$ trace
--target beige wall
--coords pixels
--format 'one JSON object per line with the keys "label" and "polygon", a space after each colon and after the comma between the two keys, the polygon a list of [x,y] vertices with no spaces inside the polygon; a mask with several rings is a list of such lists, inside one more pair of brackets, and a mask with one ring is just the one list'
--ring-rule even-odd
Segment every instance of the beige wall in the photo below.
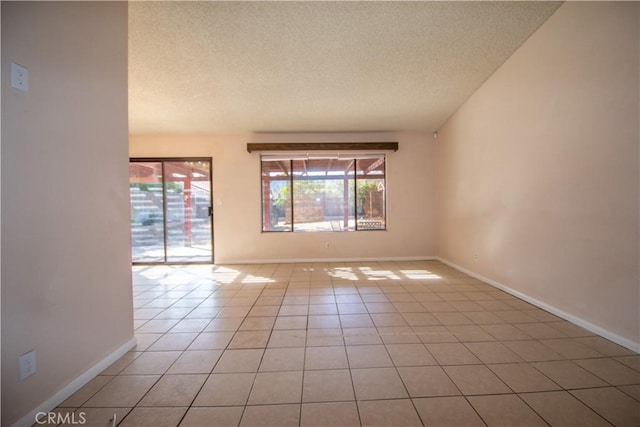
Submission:
{"label": "beige wall", "polygon": [[[131,339],[133,335],[129,237],[129,215],[127,154],[127,3],[67,2],[2,2],[2,399],[2,425],[10,425],[25,416]],[[29,69],[29,92],[21,92],[9,86],[10,62],[15,62]],[[37,372],[22,382],[18,381],[18,356],[32,349],[37,353]]]}
{"label": "beige wall", "polygon": [[438,254],[444,259],[602,329],[612,337],[637,349],[640,341],[639,254],[639,24],[638,3],[589,3],[567,2],[441,127],[438,143]]}
{"label": "beige wall", "polygon": [[[346,134],[281,134],[180,136],[130,135],[130,153],[131,157],[211,156],[213,160],[215,262],[221,263],[255,261],[385,258],[411,258],[435,256],[434,206],[435,144],[431,136],[418,133],[375,133],[367,134],[350,133]],[[387,206],[388,230],[376,232],[261,233],[261,195],[259,154],[246,152],[246,142],[293,142],[353,142],[398,141],[400,149],[387,155]]]}

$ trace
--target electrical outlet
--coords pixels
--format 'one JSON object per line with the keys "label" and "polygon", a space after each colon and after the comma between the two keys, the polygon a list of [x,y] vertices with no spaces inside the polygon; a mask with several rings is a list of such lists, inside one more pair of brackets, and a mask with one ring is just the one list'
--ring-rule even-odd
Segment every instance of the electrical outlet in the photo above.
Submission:
{"label": "electrical outlet", "polygon": [[474,260],[478,260],[478,255],[476,252],[474,255]]}
{"label": "electrical outlet", "polygon": [[330,248],[330,242],[325,242],[325,248],[328,249]]}
{"label": "electrical outlet", "polygon": [[29,87],[28,80],[28,69],[17,64],[11,62],[11,68],[10,72],[11,80],[11,85],[12,87],[22,91],[28,91]]}
{"label": "electrical outlet", "polygon": [[18,361],[19,363],[19,380],[21,381],[27,378],[32,375],[36,372],[36,355],[35,350],[32,350],[20,356]]}

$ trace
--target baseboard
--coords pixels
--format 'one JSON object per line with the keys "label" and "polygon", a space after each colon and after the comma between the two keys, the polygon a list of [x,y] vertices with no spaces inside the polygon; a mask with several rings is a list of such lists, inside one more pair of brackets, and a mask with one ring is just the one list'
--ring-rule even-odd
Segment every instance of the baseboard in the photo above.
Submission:
{"label": "baseboard", "polygon": [[232,265],[255,264],[283,264],[306,263],[330,263],[351,262],[402,261],[424,261],[437,260],[437,257],[433,256],[413,256],[411,257],[374,257],[368,258],[364,257],[352,258],[312,258],[290,259],[263,259],[241,260],[231,260],[227,261],[221,260],[216,260],[215,265]]}
{"label": "baseboard", "polygon": [[87,370],[29,413],[14,424],[13,427],[31,426],[35,424],[35,417],[40,413],[51,411],[99,374],[117,360],[130,350],[136,345],[137,341],[135,336],[99,362]]}
{"label": "baseboard", "polygon": [[441,257],[436,257],[437,260],[459,271],[506,292],[531,304],[577,325],[637,353],[640,353],[640,343],[627,339],[577,316],[573,315],[555,307],[511,288],[503,284],[478,274]]}

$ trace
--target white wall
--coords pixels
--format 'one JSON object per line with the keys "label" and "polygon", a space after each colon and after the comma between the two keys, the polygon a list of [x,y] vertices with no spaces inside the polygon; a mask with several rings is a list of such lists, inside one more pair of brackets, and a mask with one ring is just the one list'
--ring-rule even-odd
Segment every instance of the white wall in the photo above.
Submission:
{"label": "white wall", "polygon": [[[133,337],[129,236],[127,91],[127,4],[122,2],[2,2],[2,390],[2,425],[11,425],[54,396]],[[29,92],[21,92],[9,86],[9,73],[11,61],[29,69]],[[23,381],[18,381],[18,356],[32,349],[37,353],[37,373]]]}
{"label": "white wall", "polygon": [[441,129],[438,141],[438,254],[446,260],[513,289],[600,329],[611,337],[637,350],[640,342],[639,163],[639,15],[637,3],[609,2],[605,3],[567,2],[459,109]]}
{"label": "white wall", "polygon": [[[220,263],[289,260],[313,260],[383,258],[423,258],[435,255],[434,201],[435,197],[435,143],[430,135],[415,133],[349,133],[345,134],[258,134],[236,135],[130,135],[130,157],[175,157],[201,156],[213,158],[213,183],[215,200],[214,219],[215,262]],[[261,233],[261,211],[260,157],[258,153],[249,154],[246,150],[247,142],[376,142],[380,141],[399,141],[399,150],[387,155],[387,211],[388,229],[384,231],[298,233]]]}

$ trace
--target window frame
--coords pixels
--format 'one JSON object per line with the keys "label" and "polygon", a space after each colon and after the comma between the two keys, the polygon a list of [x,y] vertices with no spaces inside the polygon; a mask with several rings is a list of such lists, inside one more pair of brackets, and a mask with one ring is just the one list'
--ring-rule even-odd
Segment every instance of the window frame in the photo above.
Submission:
{"label": "window frame", "polygon": [[[301,155],[293,153],[286,153],[279,155],[270,154],[268,155],[260,154],[261,217],[261,233],[301,233],[334,232],[383,231],[388,231],[387,204],[387,173],[388,169],[387,162],[388,157],[386,152],[364,153],[354,153],[346,154],[326,152],[322,153]],[[343,226],[342,229],[318,230],[296,230],[295,196],[294,191],[295,175],[294,160],[301,160],[306,161],[312,159],[330,159],[351,160],[353,175],[347,179],[353,180],[353,185],[348,187],[348,204],[354,203],[352,213],[354,223],[353,228]],[[371,158],[382,159],[382,217],[382,227],[371,227],[361,228],[360,222],[366,218],[358,218],[358,209],[360,205],[358,199],[358,180],[377,178],[365,178],[366,174],[358,176],[358,161]],[[288,229],[269,229],[266,225],[269,220],[266,215],[271,215],[270,207],[268,213],[265,209],[266,196],[272,201],[269,182],[269,191],[265,191],[264,168],[265,159],[272,161],[278,161],[288,163],[289,206],[291,218],[291,223]],[[319,179],[327,179],[326,175]],[[349,193],[353,193],[352,200]]]}

